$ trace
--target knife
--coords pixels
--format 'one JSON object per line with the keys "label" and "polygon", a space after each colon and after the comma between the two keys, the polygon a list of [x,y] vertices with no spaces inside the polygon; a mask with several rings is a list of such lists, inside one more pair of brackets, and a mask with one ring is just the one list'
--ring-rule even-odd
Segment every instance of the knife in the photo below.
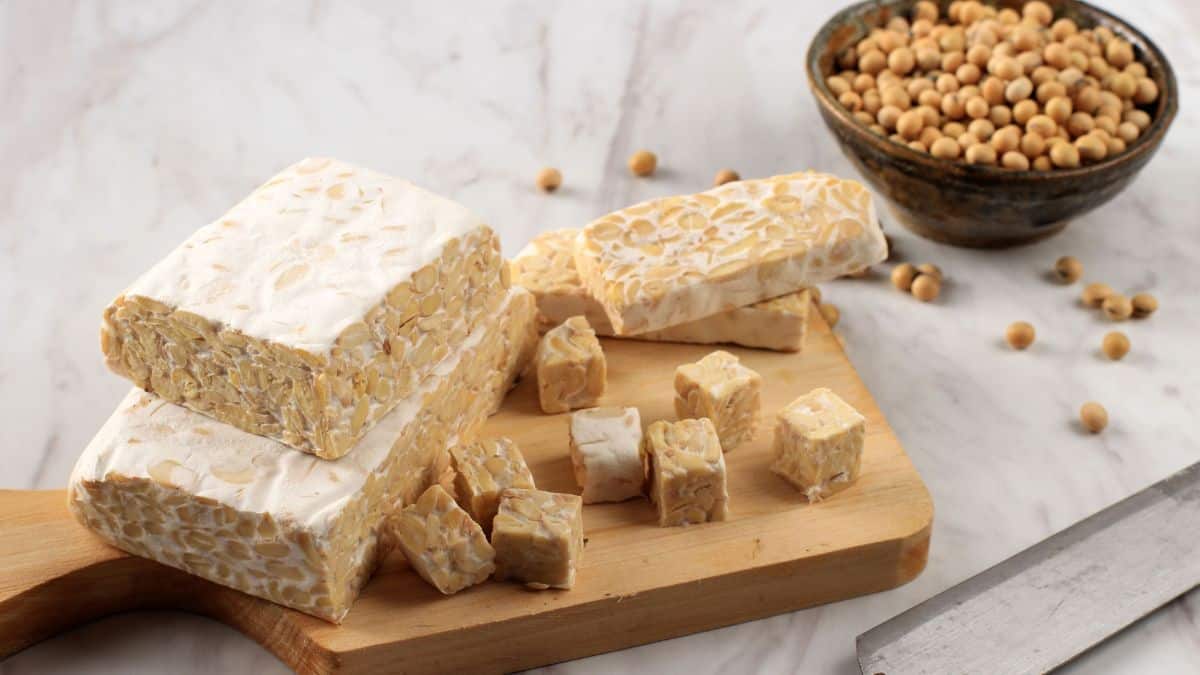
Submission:
{"label": "knife", "polygon": [[1200,583],[1200,466],[1199,462],[1074,525],[857,637],[858,662],[864,675],[905,675],[923,673],[1044,673],[1068,661]]}

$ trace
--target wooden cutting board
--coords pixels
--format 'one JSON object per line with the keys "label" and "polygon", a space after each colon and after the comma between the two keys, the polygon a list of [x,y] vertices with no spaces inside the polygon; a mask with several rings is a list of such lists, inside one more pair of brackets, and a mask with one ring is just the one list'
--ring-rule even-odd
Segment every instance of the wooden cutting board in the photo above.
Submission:
{"label": "wooden cutting board", "polygon": [[[587,542],[576,588],[570,591],[529,591],[517,585],[489,582],[446,599],[419,579],[398,555],[389,560],[366,588],[343,624],[336,626],[110,548],[74,522],[66,509],[64,491],[0,491],[0,658],[87,620],[130,609],[175,608],[207,615],[237,628],[301,673],[501,672],[523,669],[673,637],[896,587],[919,575],[927,559],[933,508],[929,493],[826,323],[814,312],[806,351],[795,355],[743,349],[730,349],[764,377],[764,423],[755,440],[727,454],[731,521],[681,528],[657,528],[652,506],[645,500],[585,507],[584,518]],[[868,418],[868,431],[861,478],[855,486],[813,506],[768,469],[774,413],[788,402],[817,386],[829,386]],[[605,340],[610,382],[605,405],[638,405],[644,423],[672,416],[674,366],[703,357],[712,347]],[[567,415],[541,415],[531,381],[510,394],[501,412],[490,420],[484,434],[509,436],[518,441],[541,489],[576,492],[567,449]]]}

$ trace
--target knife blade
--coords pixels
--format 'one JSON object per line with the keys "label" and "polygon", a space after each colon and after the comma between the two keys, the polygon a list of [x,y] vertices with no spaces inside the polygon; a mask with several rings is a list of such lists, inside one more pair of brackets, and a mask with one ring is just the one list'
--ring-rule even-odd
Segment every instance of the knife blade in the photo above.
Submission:
{"label": "knife blade", "polygon": [[864,675],[904,675],[924,673],[1043,673],[1063,664],[1200,583],[1200,466],[1199,462],[1095,514],[857,637],[858,660]]}

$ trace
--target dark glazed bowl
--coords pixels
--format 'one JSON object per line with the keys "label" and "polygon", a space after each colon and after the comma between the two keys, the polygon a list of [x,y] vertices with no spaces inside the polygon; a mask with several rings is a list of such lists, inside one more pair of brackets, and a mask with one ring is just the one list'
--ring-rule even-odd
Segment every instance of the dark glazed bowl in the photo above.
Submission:
{"label": "dark glazed bowl", "polygon": [[[1178,88],[1173,71],[1158,47],[1134,28],[1109,13],[1077,0],[1048,0],[1057,17],[1068,16],[1082,27],[1105,26],[1134,45],[1136,59],[1144,64],[1161,92],[1156,102],[1144,108],[1152,117],[1151,124],[1123,153],[1077,169],[1048,171],[1016,171],[934,158],[873,133],[840,105],[824,79],[833,72],[837,55],[895,16],[908,17],[916,0],[871,0],[856,4],[838,13],[821,28],[810,46],[806,62],[809,83],[824,121],[849,159],[875,190],[885,196],[898,219],[909,229],[929,239],[954,245],[981,248],[1005,247],[1036,241],[1062,230],[1069,220],[1100,206],[1124,189],[1157,150],[1178,109]],[[1001,0],[989,4],[1020,9],[1022,0]],[[939,2],[944,16],[949,1]]]}

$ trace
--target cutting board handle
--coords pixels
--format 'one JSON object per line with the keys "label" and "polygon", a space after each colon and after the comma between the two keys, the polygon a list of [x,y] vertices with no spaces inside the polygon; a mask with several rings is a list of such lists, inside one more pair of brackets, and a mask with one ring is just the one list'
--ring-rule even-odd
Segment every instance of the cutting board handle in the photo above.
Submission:
{"label": "cutting board handle", "polygon": [[0,490],[0,659],[75,626],[108,615],[136,609],[181,609],[204,614],[231,624],[257,639],[252,626],[239,625],[237,606],[249,600],[236,593],[155,562],[129,555],[108,545],[76,522],[67,509],[65,490],[23,491]]}
{"label": "cutting board handle", "polygon": [[128,555],[105,544],[78,524],[67,511],[65,491],[7,491],[0,491],[0,658],[77,625],[99,617],[137,607],[139,603],[139,588],[157,585],[161,566]]}
{"label": "cutting board handle", "polygon": [[302,672],[329,672],[337,669],[334,657],[314,644],[299,626],[307,617],[161,564],[126,553],[110,546],[77,522],[68,510],[65,490],[33,491],[0,490],[0,659],[81,624],[126,610],[175,609],[203,615],[232,626]]}

